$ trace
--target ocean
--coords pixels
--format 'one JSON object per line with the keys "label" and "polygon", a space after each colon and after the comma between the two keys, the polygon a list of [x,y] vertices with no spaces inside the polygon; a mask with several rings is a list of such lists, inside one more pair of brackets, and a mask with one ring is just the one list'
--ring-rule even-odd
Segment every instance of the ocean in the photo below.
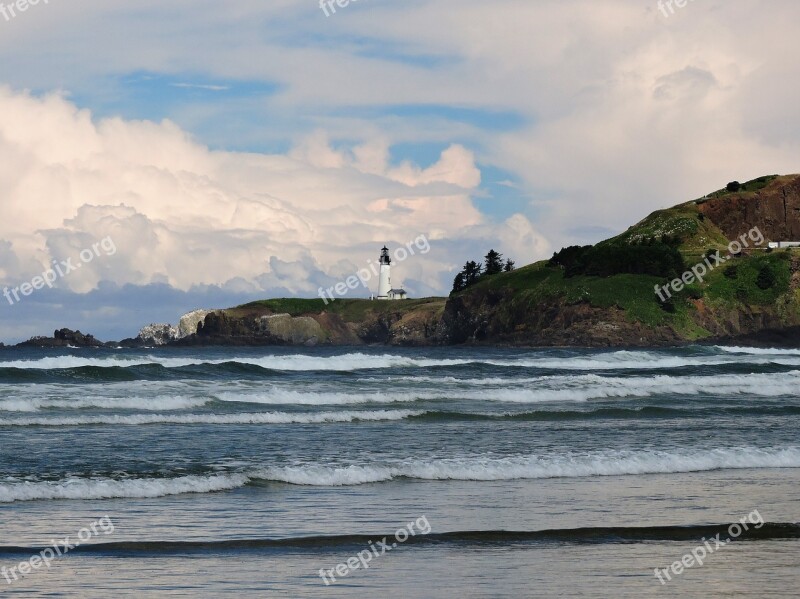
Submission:
{"label": "ocean", "polygon": [[800,442],[800,350],[700,347],[621,350],[445,348],[268,348],[0,350],[0,592],[11,597],[317,597],[796,597],[800,579]]}

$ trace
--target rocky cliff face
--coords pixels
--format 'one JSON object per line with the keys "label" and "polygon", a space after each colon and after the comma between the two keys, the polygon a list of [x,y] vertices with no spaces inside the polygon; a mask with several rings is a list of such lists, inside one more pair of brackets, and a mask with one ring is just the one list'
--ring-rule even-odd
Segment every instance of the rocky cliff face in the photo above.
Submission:
{"label": "rocky cliff face", "polygon": [[757,226],[769,241],[800,241],[800,176],[785,176],[776,178],[760,190],[753,192],[745,191],[712,198],[699,205],[700,212],[714,223],[732,241]]}
{"label": "rocky cliff face", "polygon": [[371,302],[364,300],[338,300],[336,304],[326,307],[321,304],[317,306],[313,300],[305,300],[310,308],[294,314],[279,311],[281,300],[275,300],[272,305],[255,304],[234,309],[209,312],[198,325],[196,334],[181,338],[172,343],[178,345],[316,345],[320,344],[341,345],[379,344],[408,346],[439,344],[442,337],[441,315],[446,301],[441,298],[404,302]]}
{"label": "rocky cliff face", "polygon": [[178,332],[176,328],[168,324],[152,324],[144,327],[140,330],[137,339],[142,345],[153,346],[161,346],[166,345],[178,339]]}
{"label": "rocky cliff face", "polygon": [[628,319],[623,309],[593,307],[589,302],[581,301],[573,303],[564,298],[551,298],[533,306],[524,301],[518,301],[510,289],[503,292],[483,293],[479,291],[463,294],[448,301],[443,319],[442,342],[446,344],[498,344],[516,346],[563,347],[573,346],[584,347],[647,346],[673,345],[682,342],[682,337],[668,326],[653,327]]}
{"label": "rocky cliff face", "polygon": [[208,310],[198,309],[183,315],[180,319],[177,327],[177,338],[180,339],[193,335],[197,332],[198,326],[213,310]]}

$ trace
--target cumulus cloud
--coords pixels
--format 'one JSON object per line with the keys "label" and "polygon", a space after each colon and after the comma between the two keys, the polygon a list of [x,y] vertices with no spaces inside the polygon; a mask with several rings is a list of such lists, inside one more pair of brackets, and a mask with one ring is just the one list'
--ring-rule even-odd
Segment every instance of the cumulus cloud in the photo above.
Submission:
{"label": "cumulus cloud", "polygon": [[[96,120],[61,95],[34,96],[5,88],[0,93],[0,155],[13,157],[14,167],[0,171],[0,186],[7,190],[0,206],[0,258],[4,285],[18,284],[23,262],[31,275],[42,271],[54,260],[67,260],[102,238],[112,238],[118,251],[112,256],[100,256],[59,283],[69,290],[85,293],[103,283],[143,285],[165,283],[184,292],[197,285],[215,285],[240,292],[282,290],[295,294],[315,294],[319,284],[357,269],[386,243],[403,243],[422,234],[438,240],[480,237],[485,243],[538,247],[546,243],[523,216],[494,225],[475,209],[471,197],[482,180],[473,154],[461,145],[450,145],[435,164],[425,168],[409,163],[391,167],[385,140],[367,140],[352,147],[334,149],[323,131],[301,140],[287,155],[275,155],[211,151],[169,121],[157,123],[116,118]],[[414,278],[427,288],[442,291],[454,256],[415,265]]]}

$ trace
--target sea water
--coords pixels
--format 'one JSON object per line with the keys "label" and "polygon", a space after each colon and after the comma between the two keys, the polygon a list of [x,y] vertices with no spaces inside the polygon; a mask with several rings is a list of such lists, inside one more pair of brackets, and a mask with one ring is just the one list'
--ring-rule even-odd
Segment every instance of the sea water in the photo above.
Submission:
{"label": "sea water", "polygon": [[[621,350],[402,349],[380,348],[73,350],[0,349],[0,568],[0,591],[12,596],[139,597],[217,597],[235,592],[241,597],[620,597],[687,596],[794,597],[800,578],[799,486],[800,351],[710,347]],[[756,512],[764,521],[678,574],[668,569],[713,536]],[[39,567],[19,567],[66,537],[75,545]],[[96,529],[77,544],[78,536],[105,517],[114,529]],[[396,533],[417,521],[429,523],[401,540]],[[371,555],[357,567],[335,568],[360,555]]]}

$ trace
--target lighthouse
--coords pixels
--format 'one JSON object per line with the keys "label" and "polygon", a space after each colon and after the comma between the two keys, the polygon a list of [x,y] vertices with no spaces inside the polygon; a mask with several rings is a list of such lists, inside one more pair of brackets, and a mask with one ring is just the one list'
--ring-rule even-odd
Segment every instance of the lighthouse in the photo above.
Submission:
{"label": "lighthouse", "polygon": [[380,266],[379,281],[378,300],[388,300],[391,290],[391,277],[390,273],[391,267],[391,260],[388,249],[385,245],[382,249],[379,262]]}
{"label": "lighthouse", "polygon": [[380,266],[379,279],[379,286],[377,300],[403,300],[407,299],[407,293],[403,288],[393,289],[391,285],[391,259],[388,248],[385,245],[382,249],[379,261]]}

